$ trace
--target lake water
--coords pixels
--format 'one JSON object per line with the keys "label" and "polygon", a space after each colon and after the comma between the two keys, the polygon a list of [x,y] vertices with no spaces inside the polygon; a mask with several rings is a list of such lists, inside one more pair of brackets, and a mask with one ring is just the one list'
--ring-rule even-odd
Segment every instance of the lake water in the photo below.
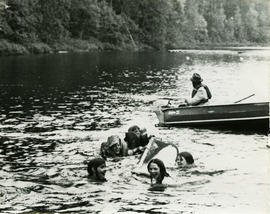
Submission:
{"label": "lake water", "polygon": [[[33,56],[0,57],[0,213],[33,213],[38,212],[61,213],[126,213],[130,214],[141,213],[161,214],[200,213],[270,213],[270,153],[268,138],[263,134],[192,128],[169,128],[156,126],[158,122],[152,107],[160,97],[189,97],[192,89],[189,79],[194,72],[199,72],[213,93],[211,103],[216,104],[232,103],[255,92],[255,96],[243,102],[269,101],[270,51],[266,50],[187,51],[156,53],[123,53],[115,52],[60,54]],[[86,162],[98,154],[101,143],[113,134],[118,134],[122,139],[129,126],[136,124],[145,127],[148,133],[160,137],[165,141],[176,144],[180,151],[190,151],[195,159],[196,166],[187,170],[175,169],[168,170],[179,186],[172,188],[168,188],[163,192],[149,191],[149,179],[137,177],[131,174],[138,161],[138,157],[132,156],[116,161],[111,160],[106,164],[110,167],[107,173],[108,182],[101,184],[92,183],[87,180]]]}

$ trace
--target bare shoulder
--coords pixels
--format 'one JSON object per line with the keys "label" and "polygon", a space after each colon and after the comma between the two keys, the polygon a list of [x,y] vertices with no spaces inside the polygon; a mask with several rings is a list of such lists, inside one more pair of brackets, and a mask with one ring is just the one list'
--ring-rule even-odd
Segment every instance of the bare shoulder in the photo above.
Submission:
{"label": "bare shoulder", "polygon": [[169,186],[177,186],[177,184],[176,180],[175,180],[171,177],[165,177],[163,181],[163,183]]}

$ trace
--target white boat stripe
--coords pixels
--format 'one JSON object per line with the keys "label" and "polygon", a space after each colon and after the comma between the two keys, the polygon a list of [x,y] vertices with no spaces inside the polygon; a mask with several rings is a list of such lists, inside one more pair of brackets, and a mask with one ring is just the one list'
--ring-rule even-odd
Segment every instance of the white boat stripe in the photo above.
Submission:
{"label": "white boat stripe", "polygon": [[267,119],[269,119],[269,116],[263,116],[261,117],[257,117],[249,118],[251,117],[245,118],[238,118],[222,119],[206,120],[200,120],[186,121],[182,121],[168,122],[164,122],[164,124],[174,124],[189,123],[195,123],[210,122],[220,122],[225,121],[223,122],[230,121],[234,121],[249,120]]}

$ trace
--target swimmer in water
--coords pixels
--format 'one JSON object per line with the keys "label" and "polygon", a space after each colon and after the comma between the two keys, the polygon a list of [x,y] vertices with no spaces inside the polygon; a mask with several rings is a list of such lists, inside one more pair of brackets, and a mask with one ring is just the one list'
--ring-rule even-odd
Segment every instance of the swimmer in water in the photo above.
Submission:
{"label": "swimmer in water", "polygon": [[164,177],[169,177],[169,175],[166,170],[164,163],[161,160],[157,159],[152,159],[148,164],[147,168],[150,175],[151,183],[151,185],[158,184],[162,184]]}
{"label": "swimmer in water", "polygon": [[151,183],[151,187],[148,189],[151,191],[163,191],[169,186],[176,186],[176,182],[172,179],[168,173],[167,174],[166,168],[163,162],[159,159],[153,159],[148,163],[147,168],[150,175]]}
{"label": "swimmer in water", "polygon": [[182,152],[178,154],[176,161],[178,166],[184,167],[188,167],[193,165],[194,161],[194,159],[192,155],[188,152]]}
{"label": "swimmer in water", "polygon": [[100,152],[101,157],[102,157],[105,159],[109,158],[108,157],[112,158],[121,157],[132,155],[139,154],[143,152],[145,148],[140,146],[140,147],[135,148],[131,149],[128,148],[128,145],[126,141],[122,141],[118,135],[113,135],[109,137],[108,136],[107,142],[103,142],[101,145]]}
{"label": "swimmer in water", "polygon": [[87,170],[89,175],[89,179],[93,180],[94,181],[104,182],[107,181],[105,177],[106,171],[106,164],[104,159],[100,158],[95,158],[91,160],[90,160],[88,164]]}
{"label": "swimmer in water", "polygon": [[145,128],[139,128],[139,126],[135,125],[129,128],[127,133],[124,134],[126,135],[124,139],[127,142],[128,146],[129,149],[133,149],[138,147],[142,147],[146,146],[149,142],[149,141],[153,135],[148,136]]}

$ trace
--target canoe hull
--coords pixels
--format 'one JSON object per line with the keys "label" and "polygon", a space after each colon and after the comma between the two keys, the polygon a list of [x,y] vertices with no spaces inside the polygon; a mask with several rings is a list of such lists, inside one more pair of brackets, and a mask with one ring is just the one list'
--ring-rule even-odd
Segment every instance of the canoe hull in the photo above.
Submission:
{"label": "canoe hull", "polygon": [[155,112],[159,120],[159,124],[164,126],[181,126],[204,127],[214,127],[218,128],[220,127],[232,129],[255,130],[259,130],[268,131],[269,127],[269,102],[264,102],[262,103],[246,103],[242,104],[220,105],[207,106],[185,107],[173,108],[161,109]]}
{"label": "canoe hull", "polygon": [[155,138],[151,138],[144,151],[144,152],[140,158],[140,160],[137,165],[137,166],[132,172],[133,174],[147,176],[149,177],[149,173],[147,167],[148,163],[153,159],[156,158],[162,160],[164,164],[167,168],[174,168],[178,165],[176,165],[176,160],[179,153],[178,149],[175,145],[171,144],[164,143],[161,139],[154,137]]}

